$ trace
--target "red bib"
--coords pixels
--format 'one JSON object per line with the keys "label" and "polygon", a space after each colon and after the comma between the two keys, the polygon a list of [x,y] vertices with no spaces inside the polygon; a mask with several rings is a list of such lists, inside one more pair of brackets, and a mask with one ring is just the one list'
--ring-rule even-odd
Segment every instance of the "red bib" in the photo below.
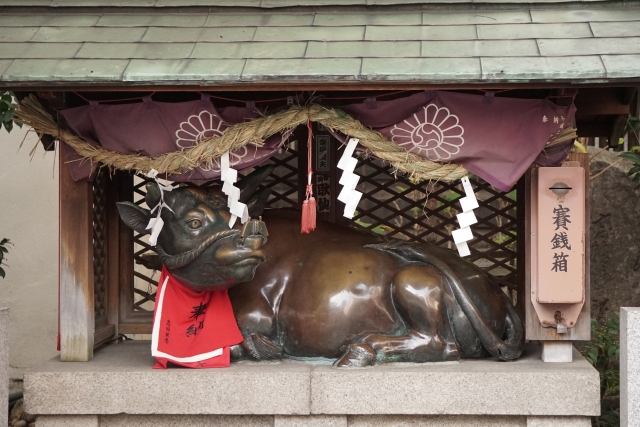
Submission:
{"label": "red bib", "polygon": [[152,354],[158,362],[153,369],[166,369],[167,362],[190,368],[228,367],[230,363],[229,347],[242,342],[243,338],[237,325],[227,290],[198,292],[189,289],[182,285],[163,267],[158,286],[155,303],[152,342]]}

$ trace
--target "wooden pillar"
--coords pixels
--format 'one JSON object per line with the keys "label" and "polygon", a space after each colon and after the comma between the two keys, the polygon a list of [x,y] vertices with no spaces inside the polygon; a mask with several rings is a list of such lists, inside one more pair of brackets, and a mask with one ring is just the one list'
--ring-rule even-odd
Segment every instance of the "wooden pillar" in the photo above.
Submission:
{"label": "wooden pillar", "polygon": [[66,156],[65,147],[61,143],[61,163],[59,169],[59,275],[60,297],[60,345],[62,361],[89,361],[93,356],[95,319],[94,308],[92,221],[93,189],[89,181],[73,181],[68,167],[65,163]]}
{"label": "wooden pillar", "polygon": [[527,258],[530,254],[527,245],[528,239],[525,238],[527,231],[527,222],[529,221],[527,214],[528,193],[527,188],[530,171],[527,171],[519,180],[516,185],[516,209],[517,227],[516,232],[517,240],[516,244],[517,260],[517,299],[516,310],[521,319],[524,321],[526,317],[525,310],[527,298],[529,297],[526,292],[526,284]]}

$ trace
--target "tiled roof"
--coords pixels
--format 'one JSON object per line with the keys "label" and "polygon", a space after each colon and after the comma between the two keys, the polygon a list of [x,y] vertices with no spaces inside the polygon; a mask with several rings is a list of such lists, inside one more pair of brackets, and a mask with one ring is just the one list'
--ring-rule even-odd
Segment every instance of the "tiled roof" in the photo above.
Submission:
{"label": "tiled roof", "polygon": [[[265,82],[376,82],[459,83],[572,81],[577,82],[602,82],[617,79],[640,79],[640,2],[589,4],[589,8],[574,5],[472,5],[381,7],[277,9],[235,8],[215,12],[174,9],[142,13],[138,8],[119,13],[119,8],[84,8],[79,12],[67,8],[50,13],[42,13],[53,9],[0,8],[0,86],[67,82],[71,84],[225,84]],[[164,0],[150,0],[149,4],[158,4]],[[92,2],[68,1],[78,5]],[[25,0],[21,3],[39,3],[35,0]],[[248,0],[236,0],[236,4],[244,4]],[[64,3],[47,0],[40,3]]]}

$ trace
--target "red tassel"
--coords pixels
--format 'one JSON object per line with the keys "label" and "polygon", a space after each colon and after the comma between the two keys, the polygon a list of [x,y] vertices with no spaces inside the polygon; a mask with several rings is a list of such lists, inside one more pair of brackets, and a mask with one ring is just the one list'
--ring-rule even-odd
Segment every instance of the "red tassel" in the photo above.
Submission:
{"label": "red tassel", "polygon": [[306,198],[302,204],[302,210],[301,233],[309,233],[316,229],[316,201],[313,195],[312,172],[312,168],[311,164],[312,160],[312,133],[311,122],[308,122],[308,184],[306,188]]}
{"label": "red tassel", "polygon": [[307,186],[307,192],[308,198],[304,201],[302,205],[302,216],[301,233],[309,233],[316,229],[316,210],[317,210],[315,197],[309,195],[311,186]]}

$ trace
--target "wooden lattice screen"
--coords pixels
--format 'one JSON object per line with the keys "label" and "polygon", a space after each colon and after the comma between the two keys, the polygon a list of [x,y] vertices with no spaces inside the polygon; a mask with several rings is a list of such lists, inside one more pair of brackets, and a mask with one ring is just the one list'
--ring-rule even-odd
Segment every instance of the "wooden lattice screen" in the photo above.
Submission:
{"label": "wooden lattice screen", "polygon": [[[458,227],[456,216],[459,211],[459,199],[464,193],[459,183],[429,183],[413,184],[407,178],[395,175],[392,168],[376,159],[360,159],[356,172],[361,178],[358,188],[363,194],[356,216],[350,221],[340,216],[343,206],[335,200],[337,193],[334,179],[332,191],[335,215],[324,218],[373,233],[403,240],[431,242],[440,246],[455,249],[450,232]],[[481,207],[475,211],[479,223],[473,226],[474,240],[470,242],[471,260],[492,276],[497,283],[510,293],[514,299],[517,286],[517,220],[516,213],[517,191],[501,192],[479,178],[472,178],[472,183]],[[272,194],[268,202],[268,208],[299,208],[306,179],[305,174],[299,175],[300,169],[306,170],[306,142],[301,143],[298,151],[298,141],[293,141],[267,162],[277,165],[275,171],[262,185],[272,187]],[[143,255],[153,251],[145,236],[134,233],[134,261],[133,311],[147,314],[153,310],[158,274],[139,265]],[[139,178],[133,187],[135,203],[144,205],[145,185],[147,181]],[[332,150],[336,150],[336,141],[332,138]],[[329,175],[336,177],[334,169]]]}
{"label": "wooden lattice screen", "polygon": [[108,173],[104,170],[100,170],[95,177],[93,184],[93,210],[92,214],[93,232],[93,264],[95,327],[97,330],[105,326],[108,320],[107,317],[107,187],[109,180]]}
{"label": "wooden lattice screen", "polygon": [[[460,211],[459,198],[466,196],[460,183],[427,183],[413,184],[406,177],[396,176],[392,168],[376,159],[360,160],[355,172],[362,177],[357,190],[364,194],[351,224],[355,227],[397,239],[420,242],[429,242],[451,249],[456,249],[450,232],[459,227],[456,216]],[[517,244],[516,189],[508,193],[499,191],[481,179],[473,177],[471,182],[481,207],[475,211],[479,223],[473,226],[474,238],[469,244],[471,255],[469,259],[492,276],[500,286],[515,290],[517,286]]]}

